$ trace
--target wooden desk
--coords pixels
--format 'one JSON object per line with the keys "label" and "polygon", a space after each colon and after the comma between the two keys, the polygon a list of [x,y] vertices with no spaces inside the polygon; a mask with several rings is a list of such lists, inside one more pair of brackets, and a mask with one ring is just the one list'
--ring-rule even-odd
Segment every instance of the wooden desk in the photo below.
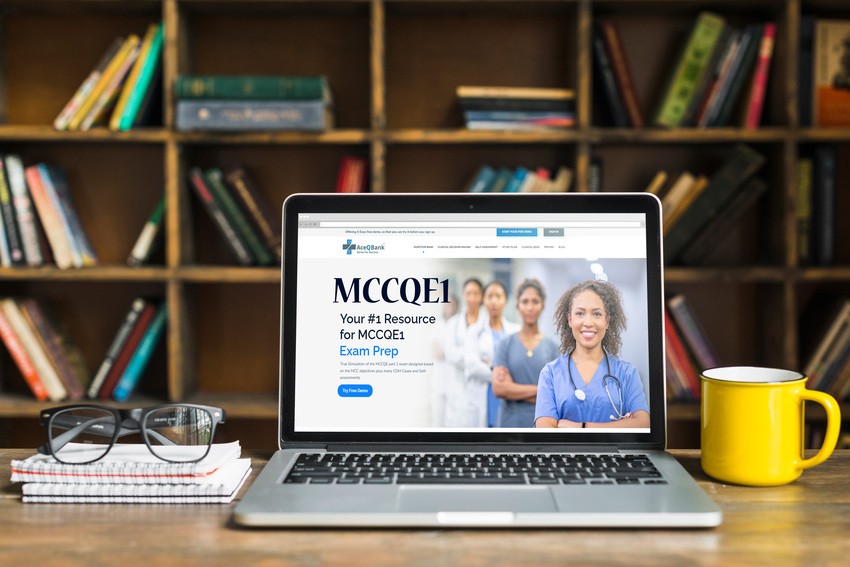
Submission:
{"label": "wooden desk", "polygon": [[[32,451],[0,449],[0,565],[31,567],[38,565],[122,566],[140,564],[151,565],[304,566],[463,565],[489,567],[521,565],[699,565],[850,565],[850,451],[837,452],[826,463],[807,472],[795,483],[778,488],[749,488],[714,483],[701,472],[697,451],[671,451],[724,510],[724,524],[719,528],[703,530],[251,530],[231,526],[229,505],[57,505],[21,504],[19,485],[10,485],[10,459],[27,457]],[[269,453],[252,453],[255,474],[264,464]]]}

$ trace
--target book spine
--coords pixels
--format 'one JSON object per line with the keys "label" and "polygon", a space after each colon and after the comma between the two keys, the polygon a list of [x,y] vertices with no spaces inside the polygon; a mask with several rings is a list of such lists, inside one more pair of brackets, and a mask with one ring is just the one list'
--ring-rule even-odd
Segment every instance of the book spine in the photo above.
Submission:
{"label": "book spine", "polygon": [[136,351],[156,312],[156,305],[151,302],[146,302],[137,320],[132,327],[126,340],[122,345],[118,354],[97,394],[98,398],[102,400],[112,399],[112,395],[119,380]]}
{"label": "book spine", "polygon": [[496,173],[494,169],[487,165],[483,165],[466,189],[467,192],[476,193],[485,192],[489,191],[489,188],[495,179]]}
{"label": "book spine", "polygon": [[157,29],[157,24],[150,24],[147,29],[141,43],[138,54],[130,69],[126,79],[121,87],[120,92],[108,122],[109,129],[114,131],[118,130],[118,126],[132,92],[138,82],[140,73],[145,61],[151,49],[152,41]]}
{"label": "book spine", "polygon": [[683,212],[678,222],[665,238],[664,247],[665,261],[670,262],[676,259],[690,241],[717,215],[721,207],[738,188],[763,165],[765,159],[763,155],[743,144],[737,144],[733,150],[732,156],[712,175],[709,184],[687,210]]}
{"label": "book spine", "polygon": [[7,267],[11,267],[12,263],[7,240],[2,214],[0,212],[0,266]]}
{"label": "book spine", "polygon": [[11,327],[19,338],[47,392],[48,398],[52,401],[60,401],[64,399],[67,393],[60,379],[39,343],[33,331],[24,318],[15,300],[8,298],[0,300],[0,305]]}
{"label": "book spine", "polygon": [[724,18],[709,12],[702,12],[698,17],[682,54],[673,72],[669,81],[654,121],[657,126],[677,127],[681,125],[682,120],[701,77],[705,71],[708,63],[726,24]]}
{"label": "book spine", "polygon": [[161,231],[164,217],[165,203],[164,195],[158,202],[154,211],[146,222],[133,247],[127,261],[129,266],[138,266],[144,264],[149,258],[157,238]]}
{"label": "book spine", "polygon": [[141,67],[138,78],[129,94],[128,99],[117,121],[116,129],[122,131],[131,129],[140,111],[147,92],[152,86],[155,74],[162,56],[163,36],[163,24],[159,23],[155,32],[150,47],[141,62]]}
{"label": "book spine", "polygon": [[208,186],[204,174],[200,168],[195,167],[190,170],[190,181],[196,193],[210,216],[232,250],[240,264],[245,265],[249,265],[253,263],[254,259],[250,252],[238,237],[233,226],[216,203]]}
{"label": "book spine", "polygon": [[21,265],[26,264],[26,259],[18,226],[15,210],[9,185],[5,165],[5,156],[0,155],[0,213],[3,217],[3,224],[6,234],[6,238],[10,259],[12,265]]}
{"label": "book spine", "polygon": [[75,400],[82,399],[84,394],[80,379],[63,349],[63,341],[36,301],[32,299],[27,299],[19,301],[19,307],[24,317],[30,325],[57,373],[59,378],[67,392],[68,399]]}
{"label": "book spine", "polygon": [[157,313],[143,337],[117,384],[113,393],[113,398],[118,401],[126,401],[135,388],[152,355],[159,338],[163,331],[167,318],[167,305],[164,301],[160,306]]}
{"label": "book spine", "polygon": [[28,266],[38,266],[44,264],[44,258],[41,252],[41,244],[33,206],[26,183],[23,164],[19,156],[10,153],[5,160],[5,166],[12,198],[20,231],[23,250]]}
{"label": "book spine", "polygon": [[323,76],[236,76],[190,75],[177,77],[175,84],[175,96],[179,99],[260,100],[320,100],[324,98],[327,90],[327,79]]}
{"label": "book spine", "polygon": [[48,398],[48,394],[44,384],[39,376],[32,360],[5,315],[1,305],[0,308],[0,338],[6,346],[12,358],[37,401],[46,401]]}
{"label": "book spine", "polygon": [[96,66],[89,74],[69,101],[54,121],[53,125],[56,130],[66,130],[72,117],[81,107],[85,101],[92,92],[111,61],[121,48],[124,42],[123,38],[115,38]]}
{"label": "book spine", "polygon": [[619,31],[613,22],[604,20],[599,24],[601,31],[621,97],[625,107],[631,126],[637,128],[644,127],[645,121],[638,100],[630,68],[628,64]]}
{"label": "book spine", "polygon": [[130,309],[126,314],[118,331],[109,347],[103,360],[93,376],[86,393],[90,399],[96,399],[101,388],[134,326],[146,304],[145,300],[141,298],[136,298],[133,302]]}
{"label": "book spine", "polygon": [[682,341],[678,328],[675,325],[669,313],[665,312],[665,335],[668,341],[668,345],[673,362],[679,372],[681,372],[685,382],[689,398],[697,401],[700,397],[700,390],[699,378]]}
{"label": "book spine", "polygon": [[72,267],[74,263],[70,245],[65,234],[62,221],[51,199],[48,195],[45,186],[42,182],[40,170],[36,164],[25,168],[25,175],[32,198],[39,216],[57,266],[62,269]]}
{"label": "book spine", "polygon": [[744,86],[751,77],[760,50],[763,27],[762,23],[747,27],[747,35],[746,48],[742,51],[739,63],[734,70],[730,79],[728,91],[726,92],[715,122],[715,126],[725,126],[729,123],[732,113],[740,98],[740,94]]}
{"label": "book spine", "polygon": [[759,48],[758,59],[753,76],[751,88],[748,99],[744,124],[744,128],[755,129],[759,127],[765,98],[770,64],[772,57],[775,43],[776,25],[772,22],[766,22],[764,26],[764,30]]}
{"label": "book spine", "polygon": [[689,303],[683,295],[676,295],[668,301],[668,308],[683,337],[703,370],[719,366],[720,362],[705,332],[696,317]]}
{"label": "book spine", "polygon": [[72,244],[72,248],[78,256],[79,266],[88,266],[97,264],[97,256],[83,228],[72,200],[66,176],[63,170],[59,167],[43,164],[39,165],[41,174],[49,195],[54,196],[61,215],[64,220],[65,229]]}
{"label": "book spine", "polygon": [[224,182],[222,170],[216,168],[210,168],[205,174],[210,189],[216,202],[233,225],[238,236],[250,251],[259,265],[268,265],[272,263],[272,256],[261,241],[240,209]]}
{"label": "book spine", "polygon": [[576,113],[575,99],[496,98],[476,97],[462,97],[458,99],[458,104],[461,110],[481,110],[504,111],[509,110],[563,112]]}
{"label": "book spine", "polygon": [[119,66],[117,70],[81,122],[79,129],[84,131],[88,130],[94,125],[101,123],[118,98],[124,83],[140,53],[140,45],[137,44],[132,47]]}
{"label": "book spine", "polygon": [[606,96],[614,125],[618,127],[624,128],[629,126],[629,119],[614,75],[614,71],[606,48],[602,34],[598,27],[594,26],[592,32],[593,53],[599,78],[601,79],[602,87]]}
{"label": "book spine", "polygon": [[256,130],[292,130],[321,131],[332,127],[328,105],[322,101],[238,101],[216,100],[177,100],[175,122],[177,130],[223,130],[227,131]]}
{"label": "book spine", "polygon": [[366,177],[366,162],[361,158],[351,156],[347,156],[341,161],[337,185],[337,192],[346,193],[361,193],[365,191]]}

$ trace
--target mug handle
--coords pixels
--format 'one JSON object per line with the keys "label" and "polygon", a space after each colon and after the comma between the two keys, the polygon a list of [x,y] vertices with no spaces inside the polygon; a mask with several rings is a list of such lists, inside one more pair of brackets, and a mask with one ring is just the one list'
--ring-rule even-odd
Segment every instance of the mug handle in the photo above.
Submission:
{"label": "mug handle", "polygon": [[824,461],[832,454],[837,442],[841,419],[839,406],[836,401],[831,395],[815,390],[803,389],[800,393],[800,398],[804,400],[812,401],[822,405],[826,411],[827,419],[827,427],[823,443],[819,451],[811,458],[802,460],[799,465],[801,469],[807,469],[817,465]]}

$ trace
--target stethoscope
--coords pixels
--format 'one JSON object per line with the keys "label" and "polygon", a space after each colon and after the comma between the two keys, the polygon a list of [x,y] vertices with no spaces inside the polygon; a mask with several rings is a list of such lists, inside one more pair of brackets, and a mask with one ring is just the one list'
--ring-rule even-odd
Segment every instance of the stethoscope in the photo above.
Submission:
{"label": "stethoscope", "polygon": [[[619,379],[612,374],[607,351],[603,347],[603,353],[605,358],[607,370],[606,374],[602,378],[603,387],[616,415],[610,415],[611,420],[623,419],[625,415],[623,412],[623,406],[622,389]],[[571,372],[570,361],[574,349],[568,354],[567,366],[569,379],[574,389],[574,394],[577,399],[582,402],[586,400],[587,396],[585,392],[577,387]],[[617,386],[619,401],[619,408],[614,402],[608,386],[611,381]]]}

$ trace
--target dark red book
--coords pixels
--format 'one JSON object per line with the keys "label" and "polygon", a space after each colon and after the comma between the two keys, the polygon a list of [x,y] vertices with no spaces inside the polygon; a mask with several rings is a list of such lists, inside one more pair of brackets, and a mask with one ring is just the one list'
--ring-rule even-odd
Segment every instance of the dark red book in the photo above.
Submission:
{"label": "dark red book", "polygon": [[133,354],[136,350],[156,311],[156,306],[152,302],[148,302],[143,309],[139,316],[124,345],[115,361],[98,393],[98,398],[104,400],[112,399],[112,393],[117,383]]}

